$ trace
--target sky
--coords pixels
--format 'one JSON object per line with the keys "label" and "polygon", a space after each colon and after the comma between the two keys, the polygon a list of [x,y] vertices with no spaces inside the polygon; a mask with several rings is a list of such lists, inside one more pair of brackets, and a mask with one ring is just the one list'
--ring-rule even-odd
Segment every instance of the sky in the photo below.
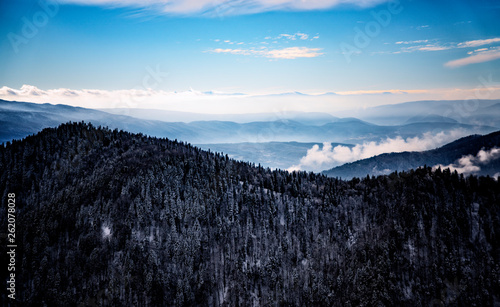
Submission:
{"label": "sky", "polygon": [[491,0],[418,1],[352,0],[126,0],[122,1],[108,0],[0,1],[0,99],[39,102],[59,103],[95,108],[150,108],[207,113],[275,112],[282,110],[329,112],[423,99],[500,99],[500,2]]}

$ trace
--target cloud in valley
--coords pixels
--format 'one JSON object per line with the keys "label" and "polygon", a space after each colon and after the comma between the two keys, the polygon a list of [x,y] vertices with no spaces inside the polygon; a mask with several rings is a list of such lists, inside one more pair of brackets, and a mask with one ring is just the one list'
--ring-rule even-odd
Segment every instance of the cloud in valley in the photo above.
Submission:
{"label": "cloud in valley", "polygon": [[355,161],[368,158],[385,153],[412,151],[423,151],[433,149],[467,135],[467,132],[462,130],[454,130],[447,132],[441,132],[436,134],[426,133],[420,137],[416,137],[404,139],[402,137],[388,138],[379,142],[366,142],[355,146],[351,148],[341,145],[334,147],[329,143],[324,143],[321,149],[317,144],[307,151],[307,155],[301,158],[299,165],[292,166],[289,170],[301,170],[314,171],[318,172],[332,168],[336,166]]}
{"label": "cloud in valley", "polygon": [[[451,164],[445,166],[440,164],[433,167],[433,169],[441,168],[442,169],[449,169],[453,172],[456,171],[461,174],[470,174],[479,172],[481,169],[481,165],[487,165],[492,161],[500,158],[500,148],[495,147],[489,150],[480,150],[476,156],[470,155],[464,156],[455,163]],[[497,178],[500,173],[498,173],[493,176]]]}

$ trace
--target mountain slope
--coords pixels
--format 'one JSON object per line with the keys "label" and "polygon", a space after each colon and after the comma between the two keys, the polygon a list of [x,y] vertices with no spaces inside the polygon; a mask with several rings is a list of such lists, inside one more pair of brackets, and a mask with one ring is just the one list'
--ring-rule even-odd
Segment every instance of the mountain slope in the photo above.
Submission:
{"label": "mountain slope", "polygon": [[[17,301],[24,306],[86,306],[103,305],[126,306],[206,306],[269,305],[299,306],[450,305],[495,305],[499,303],[500,225],[500,183],[490,178],[462,177],[448,172],[432,171],[428,168],[401,174],[346,182],[311,173],[273,172],[176,142],[92,127],[83,123],[63,125],[0,147],[0,192],[3,196],[2,209],[6,213],[7,194],[14,193],[16,201],[17,259]],[[0,257],[5,264],[8,259],[6,245],[0,246]],[[6,230],[7,214],[1,214],[0,223]],[[7,280],[7,270],[0,270],[0,278]],[[2,301],[6,301],[6,291],[2,291]]]}
{"label": "mountain slope", "polygon": [[[453,163],[464,156],[471,155],[475,156],[482,148],[488,150],[496,146],[500,148],[500,131],[483,136],[479,135],[474,135],[463,138],[436,149],[422,152],[388,153],[342,165],[323,172],[326,176],[348,179],[355,177],[364,177],[368,175],[376,175],[387,174],[396,171],[404,171],[417,168],[425,165],[430,166],[441,165],[448,165]],[[500,171],[500,166],[496,167],[497,161],[488,168],[483,168],[479,174],[487,175],[485,174],[493,175]]]}

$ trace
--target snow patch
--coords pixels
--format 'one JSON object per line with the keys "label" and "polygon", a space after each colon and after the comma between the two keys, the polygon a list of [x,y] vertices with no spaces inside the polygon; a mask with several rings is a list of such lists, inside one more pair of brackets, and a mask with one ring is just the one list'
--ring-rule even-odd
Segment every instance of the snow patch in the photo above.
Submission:
{"label": "snow patch", "polygon": [[111,228],[109,227],[110,226],[104,225],[101,227],[102,231],[102,238],[105,239],[111,238]]}

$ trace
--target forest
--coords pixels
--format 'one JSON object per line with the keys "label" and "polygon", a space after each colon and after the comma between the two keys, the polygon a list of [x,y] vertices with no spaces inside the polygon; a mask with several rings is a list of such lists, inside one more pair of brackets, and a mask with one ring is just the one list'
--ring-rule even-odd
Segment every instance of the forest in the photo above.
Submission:
{"label": "forest", "polygon": [[[48,128],[35,135],[5,143],[0,149],[1,233],[7,229],[7,200],[10,193],[16,194],[17,278],[17,305],[22,306],[494,306],[500,304],[500,182],[490,177],[464,176],[451,171],[427,167],[375,177],[356,178],[346,181],[327,177],[321,174],[267,169],[255,164],[230,159],[227,155],[205,151],[180,141],[157,138],[99,127],[81,122],[63,124],[56,128]],[[6,268],[8,260],[7,245],[2,241],[0,257]],[[2,290],[2,301],[15,305]],[[1,279],[8,280],[7,269],[1,269]]]}

